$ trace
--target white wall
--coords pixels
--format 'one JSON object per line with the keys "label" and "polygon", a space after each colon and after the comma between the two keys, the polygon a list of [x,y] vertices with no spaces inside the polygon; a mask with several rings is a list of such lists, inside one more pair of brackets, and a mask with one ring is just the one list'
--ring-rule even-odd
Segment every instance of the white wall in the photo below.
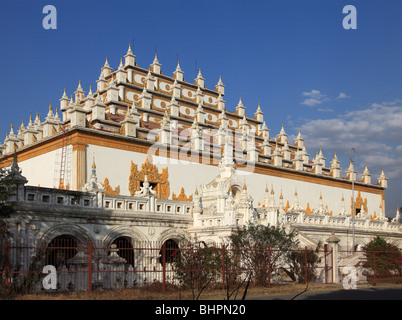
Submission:
{"label": "white wall", "polygon": [[[255,208],[258,202],[262,203],[265,195],[265,189],[267,184],[270,193],[272,185],[275,193],[276,205],[279,205],[279,198],[282,190],[285,206],[287,199],[292,206],[295,192],[297,189],[299,203],[305,209],[308,201],[312,210],[318,208],[321,193],[324,205],[335,214],[341,209],[341,200],[344,196],[346,210],[350,213],[352,191],[351,190],[312,183],[253,173],[251,174],[238,171],[238,178],[241,183],[245,181],[249,192],[254,199]],[[98,180],[103,183],[106,176],[113,189],[119,185],[121,195],[129,195],[128,182],[131,161],[137,164],[139,171],[146,158],[146,154],[93,145],[87,145],[87,180],[91,174],[93,157],[95,160]],[[218,174],[218,166],[194,163],[163,158],[154,156],[153,163],[158,167],[160,173],[162,168],[168,167],[171,197],[172,191],[177,195],[183,186],[187,195],[194,194],[196,187],[208,183]],[[362,192],[362,197],[367,199],[369,214],[379,213],[381,196]],[[355,191],[355,199],[357,196],[357,191]]]}
{"label": "white wall", "polygon": [[22,175],[28,179],[28,185],[46,187],[55,187],[54,182],[55,170],[61,171],[59,164],[60,160],[56,158],[59,153],[61,154],[61,148],[56,150],[48,152],[24,161],[19,161],[18,165],[22,171]]}

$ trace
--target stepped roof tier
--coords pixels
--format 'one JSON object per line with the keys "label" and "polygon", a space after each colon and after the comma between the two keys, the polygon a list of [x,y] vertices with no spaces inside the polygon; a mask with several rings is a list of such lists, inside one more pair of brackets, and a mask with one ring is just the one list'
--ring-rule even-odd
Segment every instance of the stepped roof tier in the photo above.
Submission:
{"label": "stepped roof tier", "polygon": [[367,165],[363,173],[361,181],[356,181],[356,173],[352,162],[346,172],[346,176],[342,178],[340,164],[336,154],[328,165],[321,149],[311,160],[300,130],[294,142],[290,141],[283,125],[279,133],[275,136],[271,136],[259,103],[252,118],[247,115],[241,97],[235,108],[227,108],[224,98],[225,86],[220,76],[214,89],[207,88],[200,69],[193,83],[186,81],[179,62],[172,76],[165,75],[162,71],[161,65],[156,54],[148,69],[137,65],[135,56],[130,45],[127,52],[116,70],[111,69],[107,58],[101,69],[96,88],[90,87],[88,93],[84,91],[80,80],[75,91],[69,97],[64,89],[58,108],[49,104],[47,116],[43,121],[37,114],[34,120],[30,115],[26,127],[23,122],[17,130],[12,126],[0,148],[1,164],[11,165],[13,154],[35,147],[50,139],[60,139],[78,130],[98,134],[151,143],[157,142],[182,148],[186,147],[204,153],[208,153],[213,157],[219,157],[225,140],[230,139],[234,158],[253,162],[257,165],[265,165],[280,170],[305,174],[347,182],[355,181],[374,188],[385,189],[387,185],[387,179],[382,171],[377,183],[373,183]]}

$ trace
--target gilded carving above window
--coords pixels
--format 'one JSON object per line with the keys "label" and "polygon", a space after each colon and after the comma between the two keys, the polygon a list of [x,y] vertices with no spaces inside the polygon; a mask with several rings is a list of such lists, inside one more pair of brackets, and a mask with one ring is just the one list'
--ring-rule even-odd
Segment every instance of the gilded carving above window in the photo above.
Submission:
{"label": "gilded carving above window", "polygon": [[141,165],[141,170],[138,170],[138,165],[131,161],[131,165],[129,179],[129,184],[128,188],[131,196],[134,196],[135,192],[140,190],[141,185],[145,180],[145,175],[149,176],[148,177],[148,181],[157,193],[157,199],[168,199],[170,192],[169,182],[168,177],[168,168],[162,168],[161,173],[159,173],[158,169],[147,157],[146,161]]}
{"label": "gilded carving above window", "polygon": [[[362,199],[361,192],[359,191],[357,196],[355,200],[355,204],[354,207],[355,211],[355,215],[359,212],[368,212],[367,203],[367,198]],[[353,199],[351,196],[351,212],[353,212]]]}

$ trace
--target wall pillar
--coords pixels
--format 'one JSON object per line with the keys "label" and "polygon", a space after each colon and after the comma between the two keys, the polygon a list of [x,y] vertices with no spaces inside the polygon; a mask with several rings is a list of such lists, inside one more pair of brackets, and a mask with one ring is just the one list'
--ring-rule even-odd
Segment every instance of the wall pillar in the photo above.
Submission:
{"label": "wall pillar", "polygon": [[72,172],[75,173],[72,177],[72,189],[74,190],[81,191],[86,182],[86,144],[78,143],[74,144],[73,143],[72,160]]}
{"label": "wall pillar", "polygon": [[329,282],[335,283],[339,283],[339,273],[338,269],[339,253],[339,245],[340,239],[333,234],[326,240],[328,243],[329,247],[332,252],[332,258],[330,261],[332,271],[329,275],[330,280]]}

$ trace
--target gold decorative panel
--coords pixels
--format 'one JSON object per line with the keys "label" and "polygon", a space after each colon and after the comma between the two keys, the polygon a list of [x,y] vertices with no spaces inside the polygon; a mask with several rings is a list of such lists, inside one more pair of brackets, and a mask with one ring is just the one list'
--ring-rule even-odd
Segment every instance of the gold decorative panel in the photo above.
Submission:
{"label": "gold decorative panel", "polygon": [[185,193],[184,188],[182,187],[180,192],[178,196],[175,195],[175,193],[172,193],[172,200],[185,201],[192,201],[193,199],[192,195],[191,195],[187,197]]}
{"label": "gold decorative panel", "polygon": [[[363,211],[363,208],[365,212],[368,212],[367,207],[367,198],[364,198],[364,200],[361,196],[361,192],[359,191],[357,196],[355,200],[355,206],[354,204],[355,214],[356,216],[357,210]],[[353,197],[351,197],[351,211],[353,214]]]}
{"label": "gold decorative panel", "polygon": [[129,184],[128,188],[131,196],[134,196],[135,192],[140,190],[141,183],[145,181],[145,174],[148,178],[148,182],[153,186],[153,188],[157,193],[157,199],[168,199],[170,192],[169,182],[168,177],[168,167],[164,168],[160,174],[158,168],[149,160],[148,156],[146,160],[141,166],[141,170],[139,172],[137,165],[131,161],[131,165],[129,179]]}
{"label": "gold decorative panel", "polygon": [[108,178],[105,178],[103,185],[105,188],[105,194],[109,194],[118,195],[120,194],[120,187],[118,186],[113,190],[109,183],[109,182]]}

